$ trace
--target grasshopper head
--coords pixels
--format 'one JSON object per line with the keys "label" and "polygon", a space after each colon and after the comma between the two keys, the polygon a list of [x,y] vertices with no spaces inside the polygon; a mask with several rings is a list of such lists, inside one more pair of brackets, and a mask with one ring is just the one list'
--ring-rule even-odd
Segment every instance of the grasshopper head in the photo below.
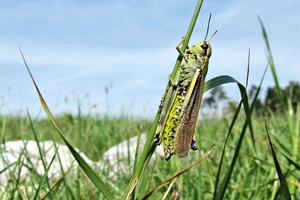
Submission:
{"label": "grasshopper head", "polygon": [[209,42],[207,41],[202,41],[204,42],[200,42],[196,44],[189,48],[190,49],[186,52],[189,54],[197,55],[201,55],[201,56],[210,58],[210,57],[212,53],[212,48]]}
{"label": "grasshopper head", "polygon": [[190,48],[189,48],[187,52],[188,54],[199,55],[201,56],[210,58],[212,53],[212,48],[210,44],[211,43],[209,43],[212,38],[217,32],[216,30],[207,42],[206,40],[206,36],[204,40],[204,41],[198,43],[194,45]]}

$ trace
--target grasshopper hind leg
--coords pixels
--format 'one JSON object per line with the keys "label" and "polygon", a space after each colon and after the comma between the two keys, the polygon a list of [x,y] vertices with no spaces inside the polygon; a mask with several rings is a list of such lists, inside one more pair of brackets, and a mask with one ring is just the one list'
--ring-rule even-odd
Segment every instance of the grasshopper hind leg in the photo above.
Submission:
{"label": "grasshopper hind leg", "polygon": [[158,134],[156,133],[154,137],[154,141],[156,145],[160,145],[161,143],[161,138],[159,132]]}
{"label": "grasshopper hind leg", "polygon": [[198,149],[197,144],[195,139],[193,137],[191,144],[191,149],[193,150],[197,150]]}

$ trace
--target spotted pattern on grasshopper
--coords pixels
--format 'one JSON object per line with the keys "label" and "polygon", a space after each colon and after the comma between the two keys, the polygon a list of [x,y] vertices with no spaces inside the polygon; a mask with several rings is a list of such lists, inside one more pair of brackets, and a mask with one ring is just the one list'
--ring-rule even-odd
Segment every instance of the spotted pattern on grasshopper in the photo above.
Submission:
{"label": "spotted pattern on grasshopper", "polygon": [[165,159],[169,160],[173,154],[177,155],[179,157],[184,157],[188,155],[190,149],[196,150],[197,148],[196,141],[194,137],[195,128],[204,90],[205,79],[208,69],[209,59],[212,53],[212,49],[209,40],[200,42],[187,49],[185,53],[181,50],[180,45],[183,43],[184,39],[175,47],[181,56],[182,55],[185,61],[180,67],[174,79],[169,75],[169,86],[162,98],[160,106],[161,111],[154,139],[157,145],[161,143],[163,137]]}

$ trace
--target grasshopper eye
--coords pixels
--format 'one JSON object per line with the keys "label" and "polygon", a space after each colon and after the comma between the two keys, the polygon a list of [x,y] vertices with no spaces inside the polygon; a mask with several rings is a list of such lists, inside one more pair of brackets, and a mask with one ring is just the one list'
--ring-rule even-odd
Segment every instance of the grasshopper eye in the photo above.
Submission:
{"label": "grasshopper eye", "polygon": [[209,49],[208,48],[208,45],[207,44],[203,44],[202,46],[201,44],[201,48],[205,50]]}
{"label": "grasshopper eye", "polygon": [[211,48],[209,44],[210,43],[203,42],[205,43],[202,43],[200,47],[201,49],[200,48],[200,53],[202,56],[206,56],[210,57],[211,55]]}

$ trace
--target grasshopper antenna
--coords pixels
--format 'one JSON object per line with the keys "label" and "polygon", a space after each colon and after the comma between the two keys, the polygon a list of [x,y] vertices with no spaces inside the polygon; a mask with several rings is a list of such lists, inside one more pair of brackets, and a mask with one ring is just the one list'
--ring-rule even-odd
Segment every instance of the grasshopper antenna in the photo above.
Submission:
{"label": "grasshopper antenna", "polygon": [[[204,41],[206,41],[206,39],[208,35],[210,23],[211,17],[212,15],[211,12],[209,18],[208,23],[207,30]],[[208,42],[210,42],[210,41],[213,37],[218,31],[216,30],[209,39]]]}
{"label": "grasshopper antenna", "polygon": [[213,34],[208,41],[209,43],[210,41],[213,37],[218,31],[216,30]]}
{"label": "grasshopper antenna", "polygon": [[204,40],[205,42],[209,31],[210,22],[212,14],[210,13],[208,23],[207,30]]}

